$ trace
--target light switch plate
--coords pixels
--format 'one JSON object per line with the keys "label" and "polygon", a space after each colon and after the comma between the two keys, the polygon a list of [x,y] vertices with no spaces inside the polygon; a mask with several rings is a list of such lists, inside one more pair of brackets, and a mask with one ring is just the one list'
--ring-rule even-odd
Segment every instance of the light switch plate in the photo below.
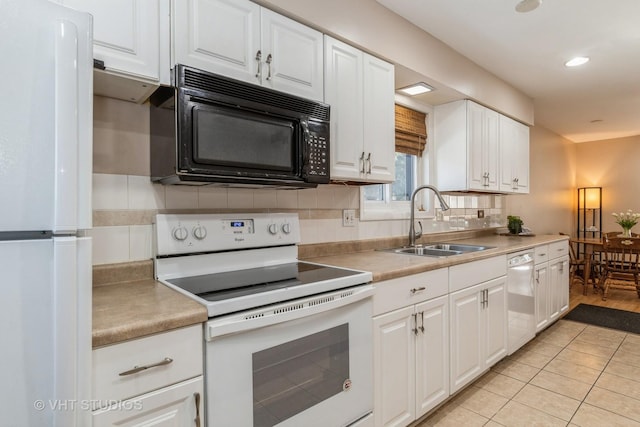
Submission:
{"label": "light switch plate", "polygon": [[355,210],[353,209],[344,209],[343,212],[343,226],[346,227],[355,227]]}

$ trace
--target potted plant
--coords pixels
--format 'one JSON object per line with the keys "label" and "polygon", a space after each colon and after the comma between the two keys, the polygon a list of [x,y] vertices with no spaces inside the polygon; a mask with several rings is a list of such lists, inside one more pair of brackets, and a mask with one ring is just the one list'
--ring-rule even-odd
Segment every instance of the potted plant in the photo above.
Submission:
{"label": "potted plant", "polygon": [[522,231],[523,220],[518,216],[509,215],[507,219],[508,219],[508,229],[510,233],[510,234],[514,234],[516,235],[521,233]]}

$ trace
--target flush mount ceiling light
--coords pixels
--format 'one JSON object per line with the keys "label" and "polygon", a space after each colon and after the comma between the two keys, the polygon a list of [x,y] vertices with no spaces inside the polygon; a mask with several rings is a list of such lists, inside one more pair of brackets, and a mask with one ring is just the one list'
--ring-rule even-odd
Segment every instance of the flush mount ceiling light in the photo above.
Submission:
{"label": "flush mount ceiling light", "polygon": [[591,59],[587,57],[575,57],[570,60],[566,62],[565,61],[565,66],[568,67],[574,67],[582,65],[586,63]]}
{"label": "flush mount ceiling light", "polygon": [[515,10],[518,12],[523,13],[530,12],[534,10],[539,7],[542,3],[542,0],[522,0],[516,5]]}
{"label": "flush mount ceiling light", "polygon": [[413,96],[423,94],[434,90],[434,88],[423,82],[420,82],[397,90],[408,95]]}

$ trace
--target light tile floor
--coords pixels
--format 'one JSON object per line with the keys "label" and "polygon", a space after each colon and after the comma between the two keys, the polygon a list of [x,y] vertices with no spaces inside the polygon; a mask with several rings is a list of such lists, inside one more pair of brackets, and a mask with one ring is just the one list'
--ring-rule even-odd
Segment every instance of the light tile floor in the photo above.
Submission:
{"label": "light tile floor", "polygon": [[595,426],[640,426],[640,336],[623,332],[565,320],[559,320],[518,351],[497,364],[487,373],[452,399],[416,427],[439,426]]}

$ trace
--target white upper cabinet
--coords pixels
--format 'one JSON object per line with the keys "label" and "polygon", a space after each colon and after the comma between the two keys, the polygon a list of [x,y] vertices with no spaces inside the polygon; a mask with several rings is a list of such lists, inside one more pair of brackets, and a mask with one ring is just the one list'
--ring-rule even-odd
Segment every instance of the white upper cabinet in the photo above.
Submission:
{"label": "white upper cabinet", "polygon": [[325,101],[331,105],[331,178],[335,180],[342,180],[377,183],[393,182],[395,178],[395,143],[394,88],[394,66],[337,40],[325,35]]}
{"label": "white upper cabinet", "polygon": [[96,71],[94,78],[94,94],[141,102],[158,86],[160,77],[160,0],[62,0],[61,4],[90,13],[93,17],[94,59],[103,61],[105,69]]}
{"label": "white upper cabinet", "polygon": [[437,172],[437,187],[443,191],[473,191],[497,193],[529,193],[529,131],[528,127],[492,110],[468,100],[463,100],[437,106],[434,110],[435,122],[435,145]]}
{"label": "white upper cabinet", "polygon": [[500,190],[509,193],[514,193],[529,194],[529,127],[518,122],[508,117],[501,115],[499,123],[500,129]]}
{"label": "white upper cabinet", "polygon": [[322,33],[248,1],[238,0],[184,0],[173,2],[172,19],[173,64],[182,64],[311,99],[323,101],[323,42]]}
{"label": "white upper cabinet", "polygon": [[471,101],[463,100],[437,106],[434,110],[437,175],[437,186],[442,191],[466,191],[470,190],[486,192],[498,192],[498,120],[499,114]]}

